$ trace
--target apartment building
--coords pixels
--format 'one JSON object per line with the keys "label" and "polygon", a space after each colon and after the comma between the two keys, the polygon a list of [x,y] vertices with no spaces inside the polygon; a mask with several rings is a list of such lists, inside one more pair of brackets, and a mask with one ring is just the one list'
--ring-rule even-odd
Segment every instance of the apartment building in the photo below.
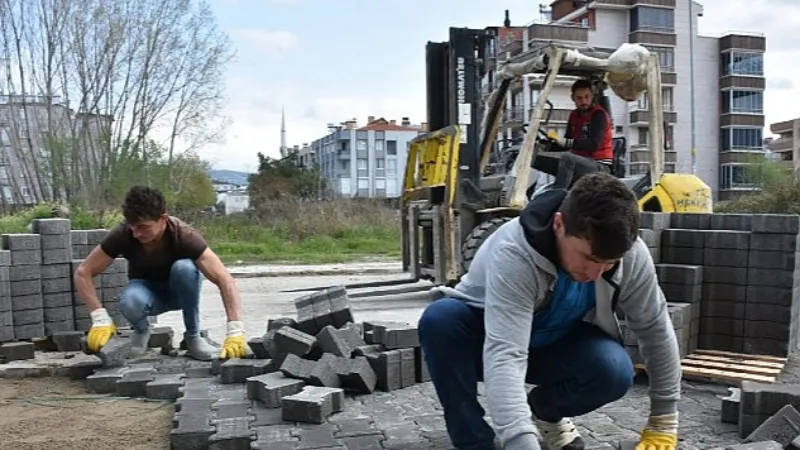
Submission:
{"label": "apartment building", "polygon": [[[665,157],[666,171],[695,173],[713,189],[716,199],[724,200],[755,188],[747,183],[743,174],[747,154],[763,154],[764,111],[763,104],[765,85],[763,58],[766,47],[765,36],[756,34],[734,33],[714,37],[698,35],[699,19],[703,14],[703,5],[689,0],[556,0],[550,4],[550,17],[523,27],[499,28],[495,57],[486,61],[491,70],[506,59],[549,42],[614,49],[627,42],[641,44],[659,56],[663,89],[662,96],[668,148]],[[648,103],[645,97],[635,102],[625,102],[609,91],[615,137],[625,137],[628,145],[628,175],[645,174],[650,160],[648,146]],[[521,125],[529,121],[531,109],[536,102],[544,77],[530,75],[512,87],[501,138],[513,141],[521,138]],[[573,106],[569,90],[574,78],[562,77],[550,97],[553,107],[548,128],[564,133],[568,116]],[[484,92],[489,93],[493,86],[493,74],[490,70],[484,80]]]}
{"label": "apartment building", "polygon": [[329,134],[312,142],[309,151],[301,151],[302,161],[315,163],[336,194],[351,197],[362,197],[391,198],[400,196],[402,192],[402,182],[410,141],[426,130],[427,124],[413,125],[406,116],[400,122],[369,116],[366,125],[359,127],[356,119],[347,121],[338,126],[329,125]]}
{"label": "apartment building", "polygon": [[[76,113],[58,96],[10,95],[0,95],[0,210],[34,204],[41,201],[51,201],[57,193],[63,194],[72,180],[75,188],[86,175],[95,173],[94,169],[101,163],[102,143],[113,121],[112,116]],[[58,180],[54,189],[54,179]]]}
{"label": "apartment building", "polygon": [[800,168],[800,118],[770,124],[770,128],[771,134],[779,136],[775,139],[768,140],[767,145],[768,149],[772,152],[775,160],[783,163],[790,167],[797,173]]}

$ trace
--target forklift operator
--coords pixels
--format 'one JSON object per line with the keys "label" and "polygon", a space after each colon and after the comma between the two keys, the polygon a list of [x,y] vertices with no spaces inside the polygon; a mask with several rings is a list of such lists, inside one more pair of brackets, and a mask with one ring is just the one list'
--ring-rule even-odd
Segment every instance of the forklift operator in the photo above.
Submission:
{"label": "forklift operator", "polygon": [[533,168],[557,177],[553,187],[567,189],[579,178],[585,174],[600,171],[610,174],[613,157],[613,131],[612,122],[606,110],[595,102],[591,82],[587,80],[578,80],[571,87],[571,97],[577,107],[569,115],[567,129],[564,137],[559,136],[555,131],[548,132],[547,136],[555,145],[552,151],[567,151],[560,158],[538,155]]}

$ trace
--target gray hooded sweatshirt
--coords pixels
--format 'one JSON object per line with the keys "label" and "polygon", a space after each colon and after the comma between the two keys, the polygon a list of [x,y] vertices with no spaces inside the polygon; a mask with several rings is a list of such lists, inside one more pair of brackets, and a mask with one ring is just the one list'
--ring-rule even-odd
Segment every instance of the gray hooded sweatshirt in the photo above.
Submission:
{"label": "gray hooded sweatshirt", "polygon": [[[529,341],[535,312],[546,306],[547,293],[552,290],[557,278],[555,237],[552,230],[552,218],[566,196],[566,191],[554,190],[540,195],[533,199],[518,217],[504,224],[481,245],[468,271],[454,288],[438,287],[433,290],[434,297],[449,296],[485,310],[484,381],[492,423],[503,448],[509,450],[525,450],[536,447],[538,431],[533,423],[525,389]],[[654,264],[648,249],[640,237],[618,264],[595,282],[596,306],[582,319],[594,324],[616,339],[621,340],[620,326],[614,311],[619,310],[625,315],[628,326],[639,338],[639,347],[649,376],[650,410],[653,415],[676,413],[680,393],[681,367],[676,336],[668,313],[666,300],[658,283]]]}

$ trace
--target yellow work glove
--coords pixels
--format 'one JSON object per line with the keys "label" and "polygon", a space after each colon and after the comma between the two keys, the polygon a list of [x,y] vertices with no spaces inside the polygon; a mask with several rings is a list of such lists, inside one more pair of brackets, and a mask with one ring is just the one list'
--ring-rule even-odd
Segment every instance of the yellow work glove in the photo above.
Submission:
{"label": "yellow work glove", "polygon": [[566,148],[571,145],[571,141],[558,135],[557,131],[551,130],[547,132],[547,137],[561,147]]}
{"label": "yellow work glove", "polygon": [[223,359],[228,359],[245,358],[247,346],[244,330],[244,326],[242,321],[229,321],[227,325],[227,331],[225,339],[221,349],[220,358]]}
{"label": "yellow work glove", "polygon": [[116,328],[110,316],[104,308],[98,308],[90,313],[92,325],[87,337],[87,347],[89,351],[93,353],[98,352],[101,348],[105,346],[112,336],[116,334]]}
{"label": "yellow work glove", "polygon": [[641,434],[639,443],[634,450],[675,450],[678,443],[678,412],[671,414],[655,416],[651,415]]}

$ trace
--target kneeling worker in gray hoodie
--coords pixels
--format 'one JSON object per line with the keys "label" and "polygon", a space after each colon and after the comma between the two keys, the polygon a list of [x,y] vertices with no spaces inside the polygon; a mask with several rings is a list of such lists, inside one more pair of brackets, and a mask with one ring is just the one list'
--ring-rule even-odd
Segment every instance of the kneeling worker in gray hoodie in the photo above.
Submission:
{"label": "kneeling worker in gray hoodie", "polygon": [[[548,450],[583,450],[585,443],[570,418],[589,413],[624,396],[634,381],[634,365],[623,346],[615,309],[624,313],[629,328],[636,334],[649,377],[650,410],[636,450],[676,450],[681,371],[677,341],[648,248],[638,236],[640,214],[634,193],[611,174],[595,173],[582,176],[569,191],[553,190],[535,197],[517,217],[503,225],[482,244],[469,269],[455,287],[435,287],[436,300],[427,307],[419,321],[419,338],[432,381],[443,407],[447,430],[454,446],[460,450],[495,450],[495,440],[506,450],[540,450],[540,438]],[[489,426],[477,398],[477,382],[484,381],[493,426]],[[537,385],[528,395],[524,384]]]}

